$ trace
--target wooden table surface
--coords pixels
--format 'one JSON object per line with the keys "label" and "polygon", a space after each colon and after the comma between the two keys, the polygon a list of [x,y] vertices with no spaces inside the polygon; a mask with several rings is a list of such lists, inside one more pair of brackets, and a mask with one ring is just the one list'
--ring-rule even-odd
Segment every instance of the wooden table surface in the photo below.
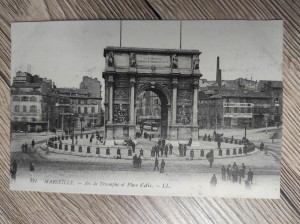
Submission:
{"label": "wooden table surface", "polygon": [[[172,0],[86,0],[82,1],[70,0],[0,0],[0,151],[0,223],[128,223],[271,223],[300,223],[300,125],[300,68],[300,0]],[[204,198],[184,197],[156,197],[84,195],[51,193],[13,192],[9,191],[10,132],[10,82],[11,22],[20,21],[77,20],[86,20],[89,19],[231,19],[263,20],[276,19],[284,20],[284,55],[283,70],[284,94],[283,141],[281,175],[281,200]]]}

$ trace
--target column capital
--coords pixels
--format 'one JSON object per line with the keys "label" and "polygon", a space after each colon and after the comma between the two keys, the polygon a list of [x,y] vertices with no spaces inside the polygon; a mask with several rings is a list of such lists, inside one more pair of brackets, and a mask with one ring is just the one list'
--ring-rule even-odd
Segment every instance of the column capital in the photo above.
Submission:
{"label": "column capital", "polygon": [[172,88],[177,88],[178,86],[178,82],[177,77],[173,77],[172,82]]}
{"label": "column capital", "polygon": [[108,86],[111,87],[112,87],[114,82],[113,75],[109,75],[108,80]]}
{"label": "column capital", "polygon": [[131,76],[130,81],[130,85],[132,88],[135,84],[136,83],[135,78],[134,76]]}
{"label": "column capital", "polygon": [[194,78],[193,83],[193,87],[194,89],[198,89],[199,87],[199,78]]}

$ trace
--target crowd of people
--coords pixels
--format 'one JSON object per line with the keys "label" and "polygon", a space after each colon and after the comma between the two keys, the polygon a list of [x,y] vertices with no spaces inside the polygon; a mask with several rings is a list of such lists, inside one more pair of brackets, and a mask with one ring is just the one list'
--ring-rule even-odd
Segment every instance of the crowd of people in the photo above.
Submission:
{"label": "crowd of people", "polygon": [[[226,168],[224,164],[221,169],[222,176],[222,180],[225,181],[230,181],[234,183],[234,182],[238,182],[241,184],[242,179],[244,179],[245,178],[246,168],[245,164],[243,162],[242,164],[239,168],[235,161],[231,167],[231,164],[229,164]],[[253,172],[250,168],[247,174],[247,179],[244,181],[249,182],[245,184],[252,184],[253,178],[254,173]]]}
{"label": "crowd of people", "polygon": [[168,155],[172,155],[173,151],[173,146],[170,142],[170,144],[166,144],[166,141],[163,137],[161,140],[161,138],[158,140],[158,144],[153,146],[152,149],[152,154],[153,152],[156,157],[162,156],[161,157],[163,157],[163,156],[168,157]]}
{"label": "crowd of people", "polygon": [[[18,167],[17,161],[15,160],[14,160],[11,165],[10,168],[11,182],[15,182],[16,180],[17,173]],[[35,165],[31,162],[29,162],[29,168],[30,174],[30,178],[34,178],[34,175],[33,174],[35,170]]]}

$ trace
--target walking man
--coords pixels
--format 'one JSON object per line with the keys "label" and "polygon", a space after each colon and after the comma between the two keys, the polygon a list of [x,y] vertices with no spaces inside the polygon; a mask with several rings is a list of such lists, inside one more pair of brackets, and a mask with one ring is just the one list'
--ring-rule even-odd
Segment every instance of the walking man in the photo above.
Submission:
{"label": "walking man", "polygon": [[155,163],[154,170],[155,171],[157,167],[158,172],[159,170],[159,165],[158,167],[159,163],[157,156],[155,159]]}
{"label": "walking man", "polygon": [[14,160],[12,165],[11,168],[11,182],[14,181],[16,181],[17,165],[17,164],[16,160]]}
{"label": "walking man", "polygon": [[161,173],[165,172],[164,171],[165,163],[164,159],[162,159],[160,172]]}
{"label": "walking man", "polygon": [[169,145],[170,155],[172,155],[172,152],[173,148],[172,144]]}
{"label": "walking man", "polygon": [[211,186],[211,187],[215,187],[217,184],[217,179],[215,174],[213,174],[213,175],[210,182]]}
{"label": "walking man", "polygon": [[33,138],[32,143],[32,148],[33,150],[35,146],[35,142]]}
{"label": "walking man", "polygon": [[226,182],[226,169],[224,165],[223,165],[221,169],[222,176],[222,180],[225,180]]}
{"label": "walking man", "polygon": [[248,181],[251,182],[252,185],[253,176],[253,174],[254,176],[253,171],[250,170],[252,169],[249,169],[248,174]]}
{"label": "walking man", "polygon": [[30,167],[31,179],[33,178],[33,173],[35,170],[34,165],[31,161],[30,163]]}
{"label": "walking man", "polygon": [[169,146],[165,145],[165,150],[164,148],[165,153],[165,157],[169,156],[168,155],[168,147]]}

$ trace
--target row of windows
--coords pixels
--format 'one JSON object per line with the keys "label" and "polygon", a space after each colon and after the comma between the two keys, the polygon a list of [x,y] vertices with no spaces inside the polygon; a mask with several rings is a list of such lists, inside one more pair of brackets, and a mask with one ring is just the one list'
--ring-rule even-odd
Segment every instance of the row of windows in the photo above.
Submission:
{"label": "row of windows", "polygon": [[[15,105],[14,110],[14,112],[24,112],[28,112],[27,110],[27,106],[25,105],[23,105],[22,110],[23,111],[21,111],[21,107],[19,105]],[[29,112],[33,112],[37,112],[37,107],[35,105],[31,105],[29,109]]]}
{"label": "row of windows", "polygon": [[[85,107],[80,108],[82,107],[78,107],[78,113],[83,113],[87,114],[88,113],[88,109],[89,108]],[[95,107],[91,107],[91,113],[95,113]],[[83,112],[81,109],[83,108]]]}
{"label": "row of windows", "polygon": [[21,97],[18,96],[14,96],[13,99],[13,101],[37,101],[37,97],[33,96],[29,97],[25,96]]}
{"label": "row of windows", "polygon": [[246,108],[240,107],[242,108],[235,107],[233,108],[225,107],[225,113],[253,113],[257,114],[258,113],[262,114],[264,113],[268,113],[270,112],[269,108],[253,108],[251,111],[251,108]]}
{"label": "row of windows", "polygon": [[37,119],[33,117],[31,118],[23,117],[19,120],[19,118],[18,117],[14,117],[14,121],[22,121],[23,122],[32,121],[34,121],[32,122],[37,121]]}

